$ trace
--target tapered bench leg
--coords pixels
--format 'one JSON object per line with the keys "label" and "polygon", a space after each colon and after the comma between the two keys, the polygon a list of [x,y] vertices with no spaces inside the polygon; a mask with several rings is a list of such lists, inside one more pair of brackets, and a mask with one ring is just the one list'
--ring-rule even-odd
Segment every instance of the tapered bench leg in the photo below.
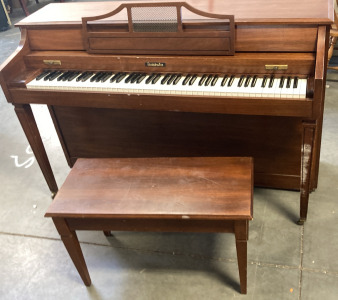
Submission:
{"label": "tapered bench leg", "polygon": [[76,268],[83,281],[86,286],[91,286],[91,280],[89,274],[83,255],[77,236],[75,231],[71,231],[66,223],[65,219],[61,218],[53,218],[53,221],[57,229],[66,248]]}
{"label": "tapered bench leg", "polygon": [[240,281],[240,289],[242,294],[246,294],[247,292],[247,251],[248,229],[248,222],[249,221],[246,220],[242,221],[235,221],[235,232],[236,244],[237,256],[239,273]]}

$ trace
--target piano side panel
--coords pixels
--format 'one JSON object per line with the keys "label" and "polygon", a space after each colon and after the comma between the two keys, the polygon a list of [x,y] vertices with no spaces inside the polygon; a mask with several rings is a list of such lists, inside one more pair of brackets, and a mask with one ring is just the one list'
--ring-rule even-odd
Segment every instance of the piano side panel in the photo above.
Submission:
{"label": "piano side panel", "polygon": [[297,118],[250,116],[236,116],[216,114],[205,114],[174,112],[140,111],[88,108],[80,108],[53,106],[54,116],[54,121],[71,160],[80,157],[145,157],[168,156],[253,156],[255,164],[255,185],[262,186],[289,189],[299,189],[301,135],[302,133],[301,120]]}

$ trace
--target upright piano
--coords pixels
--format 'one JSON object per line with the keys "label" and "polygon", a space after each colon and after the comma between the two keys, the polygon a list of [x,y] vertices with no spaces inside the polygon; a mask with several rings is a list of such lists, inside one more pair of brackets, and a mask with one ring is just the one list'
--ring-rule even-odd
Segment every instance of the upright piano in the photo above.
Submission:
{"label": "upright piano", "polygon": [[317,187],[324,103],[327,51],[330,25],[333,19],[332,0],[269,0],[205,0],[178,2],[157,0],[142,2],[110,2],[60,3],[50,4],[16,24],[21,30],[21,41],[17,50],[0,66],[0,82],[8,102],[13,104],[15,111],[52,193],[56,193],[58,188],[31,109],[31,104],[47,104],[68,163],[71,168],[77,158],[100,157],[251,156],[254,160],[256,186],[300,191],[300,224],[306,221],[309,193]]}

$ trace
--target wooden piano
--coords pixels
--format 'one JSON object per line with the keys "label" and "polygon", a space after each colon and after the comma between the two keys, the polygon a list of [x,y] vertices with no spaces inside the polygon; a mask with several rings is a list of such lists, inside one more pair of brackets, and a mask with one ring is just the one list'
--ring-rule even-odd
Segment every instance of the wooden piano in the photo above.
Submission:
{"label": "wooden piano", "polygon": [[68,163],[71,168],[77,158],[100,157],[231,156],[254,156],[256,186],[284,189],[300,190],[300,224],[306,220],[309,193],[317,187],[323,114],[328,36],[333,16],[332,0],[249,1],[245,0],[187,0],[187,2],[150,1],[144,2],[126,2],[64,3],[50,4],[18,23],[22,37],[18,50],[0,67],[0,82],[8,102],[13,104],[17,115],[51,191],[56,194],[58,188],[29,104],[47,104]]}

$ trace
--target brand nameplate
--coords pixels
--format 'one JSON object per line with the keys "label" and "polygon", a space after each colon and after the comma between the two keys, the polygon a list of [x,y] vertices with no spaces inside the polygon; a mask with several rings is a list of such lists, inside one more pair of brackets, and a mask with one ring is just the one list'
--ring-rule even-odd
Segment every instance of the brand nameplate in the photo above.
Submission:
{"label": "brand nameplate", "polygon": [[165,67],[166,65],[165,63],[157,62],[146,62],[145,65],[147,67]]}

